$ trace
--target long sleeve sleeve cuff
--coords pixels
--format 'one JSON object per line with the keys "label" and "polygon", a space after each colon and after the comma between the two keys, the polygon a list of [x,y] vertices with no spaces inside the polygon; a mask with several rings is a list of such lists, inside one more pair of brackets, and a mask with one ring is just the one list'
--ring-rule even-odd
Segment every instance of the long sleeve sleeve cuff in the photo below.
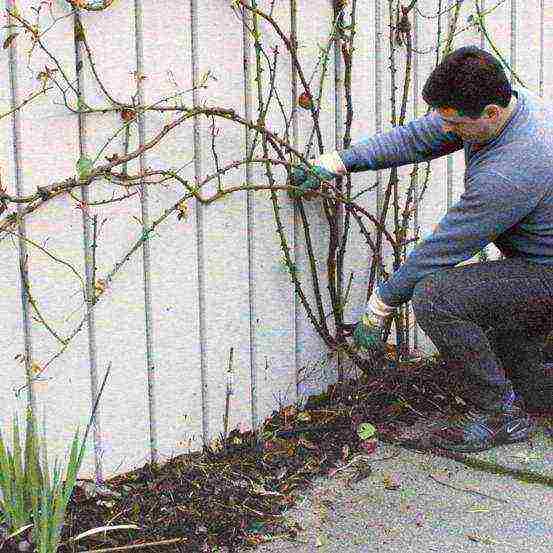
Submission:
{"label": "long sleeve sleeve cuff", "polygon": [[338,152],[334,151],[333,152],[325,153],[318,157],[316,164],[323,167],[323,168],[336,175],[342,176],[347,174],[347,170]]}
{"label": "long sleeve sleeve cuff", "polygon": [[388,305],[382,300],[375,289],[370,297],[367,306],[367,312],[371,312],[375,315],[380,318],[386,318],[391,315],[392,315],[396,308]]}

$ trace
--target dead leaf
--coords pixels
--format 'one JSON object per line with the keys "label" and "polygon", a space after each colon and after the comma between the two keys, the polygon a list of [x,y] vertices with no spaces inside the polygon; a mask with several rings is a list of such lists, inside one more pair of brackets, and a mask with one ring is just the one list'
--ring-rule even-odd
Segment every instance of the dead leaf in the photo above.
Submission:
{"label": "dead leaf", "polygon": [[374,439],[369,439],[361,441],[360,443],[360,447],[365,450],[366,453],[371,454],[375,452],[377,448],[378,440],[373,438]]}
{"label": "dead leaf", "polygon": [[372,468],[368,464],[356,467],[356,471],[355,475],[351,477],[348,481],[347,485],[352,485],[357,483],[369,477],[372,473]]}
{"label": "dead leaf", "polygon": [[350,450],[349,445],[345,444],[342,449],[342,460],[345,461],[346,461],[349,456],[350,452]]}
{"label": "dead leaf", "polygon": [[103,294],[107,286],[106,280],[102,279],[98,279],[95,285],[96,296],[98,297],[102,294]]}
{"label": "dead leaf", "polygon": [[487,536],[482,536],[475,534],[467,534],[466,537],[472,541],[475,542],[491,545],[501,543]]}
{"label": "dead leaf", "polygon": [[317,547],[321,547],[327,544],[327,538],[323,535],[317,535],[316,539],[315,540],[315,546]]}
{"label": "dead leaf", "polygon": [[40,373],[43,369],[42,368],[39,364],[34,361],[33,361],[30,368],[31,372],[36,375],[36,374]]}
{"label": "dead leaf", "polygon": [[512,455],[508,456],[512,458],[518,459],[524,462],[530,462],[533,460],[538,460],[539,456],[534,453],[518,452]]}
{"label": "dead leaf", "polygon": [[3,44],[3,49],[7,49],[18,35],[18,33],[14,33],[14,34],[9,35],[5,40]]}
{"label": "dead leaf", "polygon": [[182,201],[178,203],[177,208],[178,214],[176,219],[180,221],[183,217],[186,221],[188,213],[188,208],[187,204],[185,200],[182,200]]}
{"label": "dead leaf", "polygon": [[219,452],[223,450],[223,445],[219,437],[215,438],[210,441],[209,446],[214,452]]}
{"label": "dead leaf", "polygon": [[425,518],[425,516],[423,512],[422,511],[418,511],[415,515],[415,519],[414,521],[417,526],[422,526],[424,522]]}
{"label": "dead leaf", "polygon": [[122,109],[120,113],[122,119],[126,122],[132,121],[136,116],[136,114],[134,110],[128,109]]}
{"label": "dead leaf", "polygon": [[397,346],[390,344],[386,343],[385,345],[384,343],[386,357],[393,360],[396,357],[397,353]]}
{"label": "dead leaf", "polygon": [[300,445],[306,448],[307,449],[313,450],[317,450],[319,449],[317,445],[309,441],[305,438],[301,436],[298,441],[298,445]]}
{"label": "dead leaf", "polygon": [[147,76],[144,75],[139,73],[138,71],[135,71],[132,73],[136,81],[140,82],[141,81],[147,79]]}
{"label": "dead leaf", "polygon": [[296,407],[294,405],[290,405],[290,406],[284,408],[282,412],[283,415],[285,419],[296,415],[297,411]]}
{"label": "dead leaf", "polygon": [[388,474],[384,476],[383,481],[384,487],[387,489],[392,490],[396,490],[400,489],[401,485],[401,483],[398,475],[394,473],[390,474]]}

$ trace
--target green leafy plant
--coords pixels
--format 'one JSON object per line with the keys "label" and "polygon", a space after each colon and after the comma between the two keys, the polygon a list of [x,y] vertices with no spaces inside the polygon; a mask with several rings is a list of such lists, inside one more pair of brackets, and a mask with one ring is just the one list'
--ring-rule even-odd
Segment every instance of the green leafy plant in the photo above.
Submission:
{"label": "green leafy plant", "polygon": [[[22,526],[30,522],[30,511],[35,508],[32,503],[37,494],[32,492],[41,487],[43,479],[36,455],[36,438],[33,425],[28,426],[25,448],[25,465],[23,469],[22,454],[19,437],[19,426],[16,414],[13,423],[13,453],[5,448],[1,430],[0,434],[0,487],[2,491],[3,501],[0,501],[0,507],[3,511],[5,520],[11,531],[20,530]],[[28,411],[27,422],[31,421],[31,413]]]}
{"label": "green leafy plant", "polygon": [[376,429],[372,424],[368,423],[363,423],[361,424],[360,424],[357,430],[358,436],[363,440],[365,440],[371,438],[376,433]]}
{"label": "green leafy plant", "polygon": [[80,180],[85,180],[89,176],[92,171],[94,163],[92,160],[86,157],[81,157],[78,161],[76,166]]}
{"label": "green leafy plant", "polygon": [[[37,553],[55,553],[60,542],[60,536],[67,505],[71,496],[83,458],[88,432],[110,369],[108,367],[79,450],[79,426],[75,433],[71,447],[69,462],[65,473],[65,480],[61,480],[62,470],[57,458],[54,463],[53,474],[50,478],[46,440],[43,433],[43,452],[37,441],[35,416],[30,407],[27,410],[27,427],[24,457],[20,445],[18,417],[16,413],[13,422],[13,451],[7,450],[0,430],[0,488],[2,492],[0,507],[4,514],[4,522],[8,525],[9,537],[15,537],[33,525],[32,538]],[[39,462],[42,453],[43,465]]]}
{"label": "green leafy plant", "polygon": [[24,458],[23,459],[19,436],[19,425],[17,414],[13,420],[13,451],[7,450],[0,431],[0,485],[4,499],[0,504],[5,515],[5,521],[16,535],[30,522],[33,527],[33,542],[39,545],[38,551],[46,553],[55,551],[59,542],[59,535],[66,507],[73,489],[84,451],[83,446],[77,457],[78,437],[79,430],[75,433],[65,482],[60,482],[60,469],[56,460],[54,467],[52,483],[50,480],[46,441],[43,441],[44,449],[44,467],[41,468],[39,457],[40,452],[35,431],[35,424],[32,412],[29,408],[27,414],[27,429]]}

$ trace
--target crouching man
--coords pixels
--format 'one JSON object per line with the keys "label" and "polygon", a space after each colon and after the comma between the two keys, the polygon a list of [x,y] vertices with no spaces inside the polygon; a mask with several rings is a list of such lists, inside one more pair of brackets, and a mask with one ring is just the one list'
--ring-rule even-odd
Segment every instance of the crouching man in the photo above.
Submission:
{"label": "crouching man", "polygon": [[[516,390],[543,374],[543,348],[546,337],[553,329],[553,109],[525,89],[512,89],[498,59],[473,45],[453,51],[429,75],[421,95],[434,111],[405,125],[362,140],[346,150],[323,154],[313,162],[312,173],[299,165],[292,169],[292,196],[299,196],[342,174],[385,169],[433,159],[464,149],[466,167],[464,192],[431,233],[415,247],[400,268],[373,292],[361,319],[354,328],[355,343],[369,350],[382,348],[382,328],[397,307],[411,300],[417,321],[452,367],[462,369],[476,392],[470,399],[474,407],[466,416],[448,421],[434,430],[430,442],[442,448],[464,452],[482,451],[499,445],[527,440],[532,426]],[[493,242],[506,259],[461,266],[457,266]],[[540,391],[551,401],[551,388]]]}

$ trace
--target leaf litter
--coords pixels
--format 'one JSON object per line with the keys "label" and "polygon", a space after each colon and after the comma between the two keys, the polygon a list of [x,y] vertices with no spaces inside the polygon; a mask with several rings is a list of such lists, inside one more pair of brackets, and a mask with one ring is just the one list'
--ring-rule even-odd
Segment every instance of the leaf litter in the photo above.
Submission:
{"label": "leaf litter", "polygon": [[[371,463],[395,457],[373,458],[379,441],[398,443],[404,434],[418,422],[461,412],[469,407],[459,397],[471,397],[464,378],[458,377],[436,358],[425,358],[399,365],[384,375],[366,375],[329,386],[322,394],[311,396],[301,410],[294,406],[283,407],[268,418],[257,433],[239,426],[197,452],[178,455],[159,466],[149,463],[128,473],[117,475],[96,486],[79,479],[68,505],[58,553],[83,551],[200,552],[231,552],[280,537],[294,541],[303,529],[300,524],[286,520],[286,511],[300,502],[316,477],[336,475],[340,471],[351,467],[355,473],[346,482],[350,486],[372,475]],[[402,487],[398,475],[386,474],[383,485],[392,492]],[[119,525],[119,531],[85,534],[90,530],[109,525]],[[5,541],[0,551],[19,551],[14,539]],[[424,513],[415,514],[414,524],[423,524]],[[471,540],[486,543],[485,538],[474,535]],[[325,543],[321,535],[320,547]]]}

